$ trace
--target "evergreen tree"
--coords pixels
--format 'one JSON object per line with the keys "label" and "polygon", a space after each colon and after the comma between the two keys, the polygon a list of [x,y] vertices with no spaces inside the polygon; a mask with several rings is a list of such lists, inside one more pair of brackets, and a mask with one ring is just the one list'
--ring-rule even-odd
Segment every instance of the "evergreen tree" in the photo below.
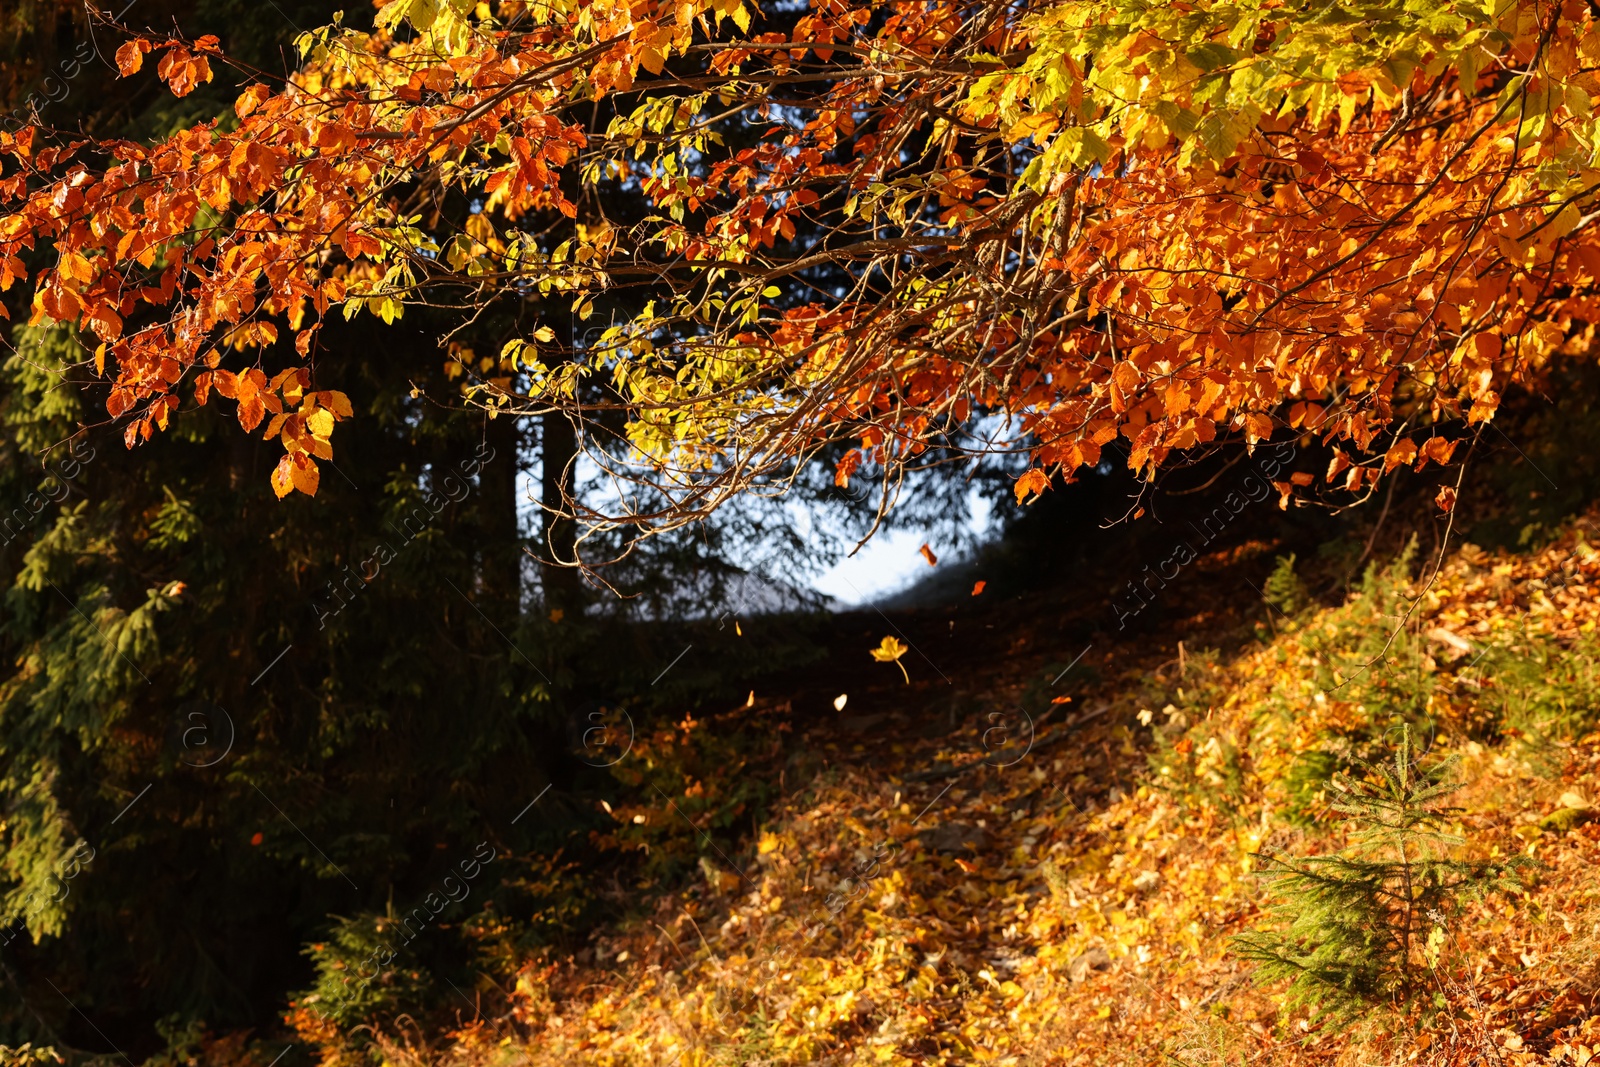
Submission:
{"label": "evergreen tree", "polygon": [[1287,615],[1293,615],[1312,603],[1311,593],[1295,570],[1296,555],[1292,553],[1287,556],[1278,557],[1274,568],[1266,581],[1263,592],[1266,601]]}
{"label": "evergreen tree", "polygon": [[1309,1007],[1315,1021],[1346,1022],[1377,1008],[1403,1014],[1437,988],[1433,973],[1451,921],[1471,899],[1517,886],[1525,857],[1505,862],[1457,858],[1452,852],[1463,840],[1445,829],[1455,810],[1438,804],[1457,787],[1449,778],[1450,761],[1421,763],[1406,727],[1390,761],[1361,764],[1361,775],[1336,775],[1332,785],[1342,796],[1332,807],[1346,817],[1346,846],[1329,854],[1305,857],[1266,854],[1260,873],[1276,901],[1271,911],[1279,926],[1238,937],[1234,944],[1241,957],[1257,962],[1257,982],[1287,982],[1286,1007]]}

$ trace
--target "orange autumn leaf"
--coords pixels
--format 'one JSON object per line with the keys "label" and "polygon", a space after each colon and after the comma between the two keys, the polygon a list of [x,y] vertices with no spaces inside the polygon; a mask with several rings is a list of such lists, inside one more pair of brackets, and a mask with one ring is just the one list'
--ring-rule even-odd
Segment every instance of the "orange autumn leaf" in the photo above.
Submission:
{"label": "orange autumn leaf", "polygon": [[299,491],[309,496],[315,496],[320,482],[320,471],[313,459],[303,455],[295,455],[292,460],[293,466],[291,473],[294,488]]}
{"label": "orange autumn leaf", "polygon": [[1035,468],[1026,472],[1018,478],[1014,486],[1014,493],[1019,504],[1026,502],[1027,498],[1041,495],[1049,485],[1049,476],[1042,470]]}
{"label": "orange autumn leaf", "polygon": [[[30,285],[33,323],[72,323],[111,380],[105,404],[133,444],[165,429],[157,403],[228,342],[231,369],[309,360],[323,324],[365,312],[387,325],[449,293],[453,328],[479,321],[497,301],[559,279],[577,322],[607,316],[607,386],[619,399],[600,422],[577,335],[518,341],[448,389],[496,418],[569,414],[584,445],[621,436],[645,461],[621,476],[643,486],[663,472],[687,491],[656,512],[625,491],[593,525],[671,529],[747,491],[771,492],[800,459],[849,441],[832,474],[840,488],[869,460],[887,484],[974,429],[996,436],[954,450],[1015,457],[1019,505],[1115,460],[1150,478],[1194,448],[1267,442],[1285,427],[1335,452],[1323,492],[1359,494],[1400,465],[1449,462],[1448,429],[1419,446],[1394,436],[1493,419],[1509,390],[1542,390],[1561,363],[1582,358],[1600,284],[1600,166],[1571,146],[1591,143],[1596,12],[1582,4],[1452,6],[1448,33],[1403,4],[1392,31],[1352,49],[1299,5],[1269,5],[1256,42],[1240,47],[1237,18],[1219,5],[1151,5],[1121,45],[1097,37],[1126,13],[1108,0],[1070,0],[1060,17],[978,6],[959,16],[938,5],[914,14],[848,0],[802,14],[779,34],[749,4],[720,0],[708,7],[603,1],[490,24],[460,5],[385,3],[354,67],[338,49],[314,50],[282,85],[240,67],[231,129],[209,121],[140,144],[90,136],[69,150],[28,127],[1,137],[0,229],[0,286]],[[158,76],[181,98],[218,79],[216,38],[125,41],[115,57],[124,78],[159,50]],[[666,249],[659,300],[615,303],[647,249]],[[815,286],[813,271],[894,262],[890,287]],[[628,211],[602,215],[567,194],[596,175],[621,182]],[[247,431],[294,403],[275,389],[233,397]],[[402,220],[394,211],[426,187],[457,207]],[[958,137],[913,159],[931,107]],[[284,447],[326,458],[332,438],[279,428]],[[616,123],[592,129],[577,112],[629,93]],[[724,137],[705,104],[731,102],[750,136]],[[550,217],[573,221],[556,249],[522,237]],[[1192,83],[1200,61],[1230,80],[1226,102]],[[1311,488],[1298,470],[1271,475],[1287,501]],[[1183,39],[1191,58],[1151,63],[1155,42]],[[1022,150],[1028,167],[991,173],[990,161]]]}
{"label": "orange autumn leaf", "polygon": [[126,42],[118,48],[115,57],[117,67],[121,76],[126,77],[138,72],[142,67],[144,55],[150,51],[150,43],[142,38],[136,38]]}

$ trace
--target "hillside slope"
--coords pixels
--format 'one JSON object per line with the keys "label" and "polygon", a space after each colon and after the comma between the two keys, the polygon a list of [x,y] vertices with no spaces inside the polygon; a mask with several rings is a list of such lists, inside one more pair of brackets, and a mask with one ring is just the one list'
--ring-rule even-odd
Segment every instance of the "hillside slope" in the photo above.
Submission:
{"label": "hillside slope", "polygon": [[[677,889],[625,887],[637,915],[576,954],[547,952],[525,965],[514,989],[462,991],[461,1027],[445,1042],[426,1043],[397,1028],[378,1037],[388,1063],[715,1064],[1573,1063],[1599,1062],[1600,844],[1597,711],[1600,558],[1577,522],[1536,553],[1491,555],[1466,544],[1443,561],[1405,559],[1377,570],[1339,607],[1312,604],[1289,570],[1279,568],[1269,609],[1238,576],[1239,552],[1203,558],[1161,638],[1083,641],[1049,598],[889,619],[869,613],[842,620],[837,652],[780,701],[753,697],[754,719],[788,758],[738,769],[714,755],[727,732],[753,718],[746,707],[642,737],[631,781],[651,784],[658,802],[613,809],[617,849],[697,848],[702,879]],[[1337,774],[1392,757],[1406,723],[1431,761],[1454,756],[1459,856],[1537,860],[1523,890],[1493,893],[1440,923],[1430,942],[1432,1016],[1410,1008],[1351,1027],[1311,1026],[1305,1011],[1284,1011],[1281,988],[1255,985],[1229,938],[1269,923],[1262,853],[1301,856],[1340,850],[1356,828],[1329,806]],[[739,775],[774,774],[778,796],[742,851],[719,846],[683,813],[689,797],[735,792]],[[909,682],[866,652],[889,632],[906,639]],[[842,710],[811,713],[836,693],[849,696]]]}

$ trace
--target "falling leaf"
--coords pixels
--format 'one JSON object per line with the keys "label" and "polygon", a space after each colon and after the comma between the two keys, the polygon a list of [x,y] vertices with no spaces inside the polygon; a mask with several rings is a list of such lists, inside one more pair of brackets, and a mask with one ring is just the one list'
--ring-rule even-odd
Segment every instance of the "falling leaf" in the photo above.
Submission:
{"label": "falling leaf", "polygon": [[259,832],[254,833],[250,839],[250,844],[253,846],[257,846],[261,845],[264,839],[264,833],[257,831]]}
{"label": "falling leaf", "polygon": [[848,699],[848,695],[842,693],[833,700],[833,705],[837,711],[842,711],[846,705]]}
{"label": "falling leaf", "polygon": [[745,707],[750,708],[754,706],[755,695],[753,690],[751,690],[747,699]]}
{"label": "falling leaf", "polygon": [[919,550],[921,554],[925,559],[930,567],[937,564],[937,557],[928,543],[924,543]]}
{"label": "falling leaf", "polygon": [[1441,486],[1435,498],[1435,502],[1443,512],[1449,512],[1453,510],[1457,497],[1456,489],[1449,486]]}
{"label": "falling leaf", "polygon": [[564,611],[560,608],[552,608],[548,615],[549,621],[553,624],[559,624],[564,617]]}
{"label": "falling leaf", "polygon": [[891,635],[883,638],[879,646],[869,651],[873,658],[881,662],[893,663],[900,668],[907,684],[909,684],[909,676],[900,660],[909,649],[908,645]]}
{"label": "falling leaf", "polygon": [[986,580],[979,580],[974,584],[971,595],[975,597],[981,595],[986,587]]}

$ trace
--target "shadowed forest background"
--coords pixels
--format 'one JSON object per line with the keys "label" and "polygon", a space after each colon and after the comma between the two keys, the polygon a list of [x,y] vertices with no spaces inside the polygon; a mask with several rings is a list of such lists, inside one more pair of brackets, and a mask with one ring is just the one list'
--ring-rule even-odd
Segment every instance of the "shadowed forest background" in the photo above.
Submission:
{"label": "shadowed forest background", "polygon": [[[235,428],[216,405],[178,411],[168,432],[132,451],[104,416],[107,386],[63,374],[87,349],[68,326],[28,326],[28,287],[13,290],[0,391],[0,892],[0,1043],[11,1060],[177,1064],[525,1061],[683,1063],[1098,1062],[1120,1027],[1144,1030],[1123,1062],[1331,1062],[1353,1053],[1340,1034],[1305,1043],[1322,1002],[1282,1000],[1290,972],[1255,977],[1228,938],[1266,922],[1273,905],[1242,872],[1238,900],[1179,886],[1171,869],[1138,865],[1140,843],[1170,817],[1186,845],[1237,849],[1184,860],[1204,875],[1274,848],[1317,855],[1348,839],[1328,801],[1336,776],[1383,763],[1398,737],[1507,764],[1508,794],[1475,794],[1483,809],[1543,806],[1516,825],[1452,820],[1483,862],[1522,853],[1546,866],[1471,898],[1522,902],[1482,922],[1536,940],[1566,913],[1562,964],[1532,949],[1462,966],[1486,985],[1515,972],[1497,1017],[1479,990],[1472,1024],[1500,1055],[1581,1064],[1594,1054],[1594,881],[1552,858],[1563,847],[1596,857],[1596,717],[1589,511],[1600,491],[1600,375],[1589,352],[1536,392],[1512,392],[1449,467],[1398,468],[1362,502],[1282,506],[1269,481],[1327,472],[1335,453],[1312,433],[1216,443],[1141,481],[1119,439],[1077,481],[1018,504],[1022,456],[934,464],[912,474],[883,528],[928,542],[918,581],[874,606],[831,603],[812,582],[874,524],[876,488],[835,484],[843,447],[823,449],[784,498],[749,497],[673,534],[634,541],[615,531],[603,584],[541,561],[571,555],[575,524],[542,508],[599,484],[561,415],[514,419],[455,402],[460,351],[493,352],[520,312],[499,308],[462,330],[439,309],[328,322],[315,371],[356,409],[316,494],[278,498],[268,480],[282,450]],[[18,0],[0,12],[0,95],[6,108],[36,107],[53,127],[147,141],[234,112],[226,77],[175,100],[158,81],[122,81],[88,18],[50,0]],[[234,62],[283,76],[299,34],[334,15],[321,0],[135,0],[123,22],[220,40]],[[1398,1012],[1431,1038],[1372,1045],[1391,1063],[1431,1048],[1470,1061],[1466,1002],[1377,966],[1351,1002]],[[1265,660],[1291,680],[1337,668],[1343,718],[1269,759],[1299,717],[1249,740],[1286,697],[1262,681]],[[748,931],[834,891],[829,922],[878,880],[899,879],[846,929],[763,943]],[[1491,640],[1450,619],[1447,586],[1476,567],[1499,585],[1463,603],[1499,618]],[[1564,575],[1582,592],[1556,637],[1529,629]],[[577,189],[619,220],[644,210],[618,181]],[[1159,970],[1205,940],[1223,978]],[[1149,903],[1167,890],[1199,901],[1192,930]],[[937,917],[883,933],[910,899]],[[764,985],[794,971],[817,1000]],[[1049,961],[1064,993],[1026,984]],[[966,815],[920,822],[946,795]],[[1464,468],[1454,513],[1434,503]],[[993,517],[980,537],[969,518],[979,500]],[[577,321],[556,299],[538,321]],[[683,1032],[676,1055],[648,1041]],[[1146,920],[1137,945],[1115,932]]]}

